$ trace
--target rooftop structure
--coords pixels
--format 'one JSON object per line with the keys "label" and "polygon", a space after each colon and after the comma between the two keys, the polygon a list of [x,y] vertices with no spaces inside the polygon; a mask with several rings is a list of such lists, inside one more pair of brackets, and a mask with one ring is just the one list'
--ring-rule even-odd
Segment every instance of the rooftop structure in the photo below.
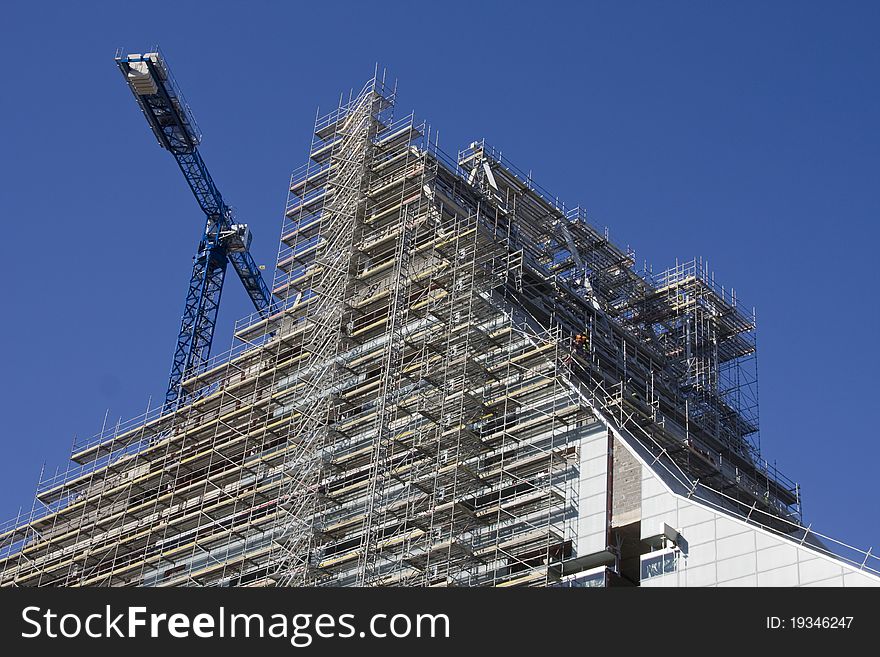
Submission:
{"label": "rooftop structure", "polygon": [[1,535],[0,585],[141,585],[270,586],[281,585],[566,586],[680,584],[880,584],[876,556],[832,542],[801,526],[799,488],[759,456],[754,314],[744,311],[733,292],[717,285],[702,260],[681,263],[658,275],[635,271],[633,254],[613,244],[579,209],[566,207],[481,141],[451,157],[440,149],[427,124],[395,115],[395,93],[379,75],[316,123],[308,163],[292,174],[272,293],[280,302],[270,315],[257,313],[236,323],[234,348],[184,372],[182,404],[158,408],[74,447],[69,469],[40,481],[33,511],[10,524]]}

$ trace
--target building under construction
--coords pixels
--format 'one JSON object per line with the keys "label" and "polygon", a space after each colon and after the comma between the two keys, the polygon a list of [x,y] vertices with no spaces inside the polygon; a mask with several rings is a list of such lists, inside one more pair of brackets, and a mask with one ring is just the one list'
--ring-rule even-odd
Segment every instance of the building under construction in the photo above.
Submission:
{"label": "building under construction", "polygon": [[1,529],[0,585],[195,586],[355,585],[359,586],[880,585],[877,557],[821,536],[801,525],[799,488],[759,456],[754,314],[743,310],[732,291],[718,286],[701,260],[682,263],[658,275],[635,270],[633,254],[613,244],[578,208],[568,208],[481,141],[451,157],[441,150],[426,124],[395,114],[395,92],[380,75],[316,122],[309,160],[291,179],[272,290],[277,306],[238,322],[231,351],[184,370],[177,400],[74,446],[69,468],[40,480],[33,509]]}

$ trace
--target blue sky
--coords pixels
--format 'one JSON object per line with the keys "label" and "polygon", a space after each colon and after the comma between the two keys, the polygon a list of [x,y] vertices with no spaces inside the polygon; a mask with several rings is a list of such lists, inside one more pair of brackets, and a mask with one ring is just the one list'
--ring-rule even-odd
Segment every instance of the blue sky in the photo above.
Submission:
{"label": "blue sky", "polygon": [[[74,435],[87,436],[99,430],[107,408],[111,421],[136,415],[164,392],[191,262],[203,220],[172,158],[157,146],[112,60],[118,45],[136,52],[161,44],[204,132],[202,152],[223,194],[255,232],[254,257],[272,270],[289,172],[305,160],[316,106],[331,107],[341,92],[360,85],[380,61],[399,81],[400,108],[429,119],[448,152],[482,136],[570,204],[580,204],[621,243],[658,269],[697,255],[709,259],[719,281],[736,287],[740,299],[757,306],[762,435],[765,456],[802,485],[806,523],[859,547],[880,549],[880,511],[875,501],[880,447],[877,425],[878,326],[876,244],[878,236],[880,129],[880,6],[875,3],[727,3],[457,2],[431,3],[157,2],[143,3],[19,3],[5,8],[0,40],[4,79],[1,101],[0,204],[5,221],[2,303],[0,519],[29,507],[41,463],[63,466]],[[252,312],[235,276],[227,280],[214,352],[229,348],[234,318]]]}

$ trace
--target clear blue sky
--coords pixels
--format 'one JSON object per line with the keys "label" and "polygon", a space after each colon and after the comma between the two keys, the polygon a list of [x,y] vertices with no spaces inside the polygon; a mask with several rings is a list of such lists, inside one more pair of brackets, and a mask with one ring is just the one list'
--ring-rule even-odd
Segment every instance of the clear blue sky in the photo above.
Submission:
{"label": "clear blue sky", "polygon": [[[400,3],[268,2],[15,3],[4,8],[0,38],[3,68],[0,200],[4,230],[2,305],[0,517],[14,516],[20,504],[29,507],[41,463],[64,464],[73,436],[96,433],[109,406],[111,419],[136,415],[164,391],[191,262],[203,220],[171,157],[157,146],[112,60],[117,45],[136,52],[161,44],[204,132],[203,153],[224,195],[255,232],[255,258],[272,268],[290,171],[305,161],[316,106],[332,106],[340,92],[363,83],[378,60],[400,80],[400,106],[430,120],[447,152],[483,136],[570,204],[580,203],[621,242],[659,270],[679,259],[707,256],[718,278],[758,309],[762,439],[766,456],[803,487],[805,519],[821,531],[864,548],[880,549],[878,402],[878,174],[880,170],[880,4],[843,2],[559,3],[476,2]],[[231,346],[231,321],[252,310],[234,275],[225,290],[214,353]]]}

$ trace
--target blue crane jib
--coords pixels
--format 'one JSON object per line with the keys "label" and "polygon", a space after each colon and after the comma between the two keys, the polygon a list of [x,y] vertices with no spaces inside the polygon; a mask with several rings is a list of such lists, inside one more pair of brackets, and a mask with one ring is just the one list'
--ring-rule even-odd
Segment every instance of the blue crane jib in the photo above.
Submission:
{"label": "blue crane jib", "polygon": [[158,52],[142,54],[117,55],[116,61],[160,145],[173,155],[206,218],[205,229],[195,256],[165,401],[165,410],[173,410],[185,397],[181,383],[209,358],[227,264],[231,263],[256,309],[265,317],[275,310],[275,302],[249,250],[252,235],[246,225],[235,222],[233,212],[223,199],[198,150],[201,137],[198,127],[163,58]]}

